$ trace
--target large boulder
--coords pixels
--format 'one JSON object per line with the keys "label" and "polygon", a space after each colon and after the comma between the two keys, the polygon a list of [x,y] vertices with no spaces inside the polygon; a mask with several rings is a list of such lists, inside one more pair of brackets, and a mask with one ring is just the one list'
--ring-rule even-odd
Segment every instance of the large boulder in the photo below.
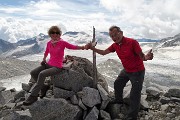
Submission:
{"label": "large boulder", "polygon": [[[52,79],[53,82],[55,87],[57,87],[62,88],[67,90],[71,90],[75,92],[81,91],[83,87],[93,87],[93,64],[88,59],[79,57],[73,56],[73,63],[69,70],[65,70],[57,75],[53,76]],[[97,82],[102,85],[103,88],[107,91],[108,91],[108,85],[104,77],[98,72],[97,73]]]}
{"label": "large boulder", "polygon": [[39,100],[30,106],[27,107],[29,110],[32,116],[33,120],[41,120],[39,119],[46,120],[79,120],[82,113],[81,109],[78,106],[70,104],[64,99],[60,99],[61,98],[57,99],[45,99]]}

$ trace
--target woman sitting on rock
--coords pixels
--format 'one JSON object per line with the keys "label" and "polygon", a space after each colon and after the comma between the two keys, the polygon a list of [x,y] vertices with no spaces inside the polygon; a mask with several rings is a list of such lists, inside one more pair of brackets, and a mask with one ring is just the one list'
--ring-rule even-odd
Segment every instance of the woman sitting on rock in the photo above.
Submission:
{"label": "woman sitting on rock", "polygon": [[[48,30],[48,34],[51,38],[51,40],[47,42],[46,51],[45,49],[43,60],[41,63],[41,65],[30,72],[31,76],[31,80],[32,79],[36,81],[36,83],[32,90],[30,95],[23,103],[23,105],[30,105],[36,101],[38,100],[38,95],[41,89],[43,88],[45,79],[46,77],[58,74],[59,73],[63,70],[63,62],[64,52],[65,48],[75,50],[80,49],[85,50],[83,49],[88,49],[87,45],[85,46],[79,46],[73,45],[65,41],[61,38],[62,32],[58,26],[53,26]],[[47,63],[46,59],[49,53],[50,54],[50,58],[48,62]],[[45,91],[42,95],[41,93],[41,99],[44,95],[45,97],[46,92]]]}

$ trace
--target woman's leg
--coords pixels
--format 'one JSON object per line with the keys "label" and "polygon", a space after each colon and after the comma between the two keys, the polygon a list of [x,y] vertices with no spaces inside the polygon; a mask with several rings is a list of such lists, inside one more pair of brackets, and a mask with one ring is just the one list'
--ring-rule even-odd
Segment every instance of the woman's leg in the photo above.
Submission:
{"label": "woman's leg", "polygon": [[38,75],[37,81],[34,87],[31,92],[30,96],[23,102],[23,105],[30,105],[35,102],[37,101],[38,95],[41,89],[44,85],[45,78],[48,76],[51,76],[59,73],[63,70],[62,69],[54,67],[52,67],[46,64],[46,69],[41,71]]}
{"label": "woman's leg", "polygon": [[27,92],[29,92],[31,88],[37,81],[38,75],[41,71],[45,69],[45,66],[43,65],[44,66],[40,66],[34,69],[30,72],[31,77],[28,84],[22,84],[25,86],[27,87],[25,87]]}
{"label": "woman's leg", "polygon": [[31,96],[38,96],[38,94],[44,84],[45,79],[46,77],[54,75],[59,73],[63,70],[62,69],[54,67],[53,67],[46,69],[42,71],[39,73],[36,85],[34,87],[31,92]]}
{"label": "woman's leg", "polygon": [[46,66],[44,65],[42,65],[34,69],[30,72],[31,77],[30,82],[37,82],[38,76],[41,71],[46,69]]}

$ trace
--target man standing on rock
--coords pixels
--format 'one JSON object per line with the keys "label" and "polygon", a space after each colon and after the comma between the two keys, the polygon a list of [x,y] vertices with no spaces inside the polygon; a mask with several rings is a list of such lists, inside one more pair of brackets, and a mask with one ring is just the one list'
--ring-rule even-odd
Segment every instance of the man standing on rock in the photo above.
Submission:
{"label": "man standing on rock", "polygon": [[94,47],[93,47],[92,43],[89,43],[89,48],[99,54],[104,55],[108,54],[112,52],[116,52],[118,56],[121,61],[124,68],[120,73],[114,83],[115,101],[113,102],[121,104],[123,103],[123,90],[129,80],[131,81],[132,86],[130,94],[130,106],[127,117],[124,119],[129,120],[136,120],[137,118],[140,105],[141,93],[142,88],[144,79],[145,72],[145,68],[143,62],[143,61],[152,60],[153,58],[152,48],[146,55],[142,52],[142,50],[139,44],[136,40],[123,36],[123,31],[121,31],[120,27],[116,26],[111,26],[109,29],[109,34],[114,43],[106,49],[104,50],[98,49]]}

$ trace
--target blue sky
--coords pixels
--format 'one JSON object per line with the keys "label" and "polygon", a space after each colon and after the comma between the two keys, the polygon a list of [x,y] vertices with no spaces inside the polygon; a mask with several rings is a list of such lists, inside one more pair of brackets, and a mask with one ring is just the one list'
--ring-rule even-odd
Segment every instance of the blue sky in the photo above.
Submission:
{"label": "blue sky", "polygon": [[59,25],[64,31],[77,31],[92,32],[92,28],[94,25],[97,31],[104,31],[108,32],[108,28],[112,25],[116,25],[120,26],[123,31],[125,36],[133,37],[138,38],[144,38],[159,39],[167,37],[177,35],[180,31],[180,0],[0,0],[0,30],[1,38],[6,39],[9,41],[16,41],[21,38],[31,37],[39,33],[47,33],[47,29],[52,25]]}
{"label": "blue sky", "polygon": [[[2,0],[0,1],[1,5],[8,5],[9,6],[10,5],[15,6],[19,6],[19,5],[23,4],[23,0],[19,0],[18,1],[14,0]],[[24,1],[28,1],[26,0],[24,0]],[[29,1],[31,0],[28,0]]]}

